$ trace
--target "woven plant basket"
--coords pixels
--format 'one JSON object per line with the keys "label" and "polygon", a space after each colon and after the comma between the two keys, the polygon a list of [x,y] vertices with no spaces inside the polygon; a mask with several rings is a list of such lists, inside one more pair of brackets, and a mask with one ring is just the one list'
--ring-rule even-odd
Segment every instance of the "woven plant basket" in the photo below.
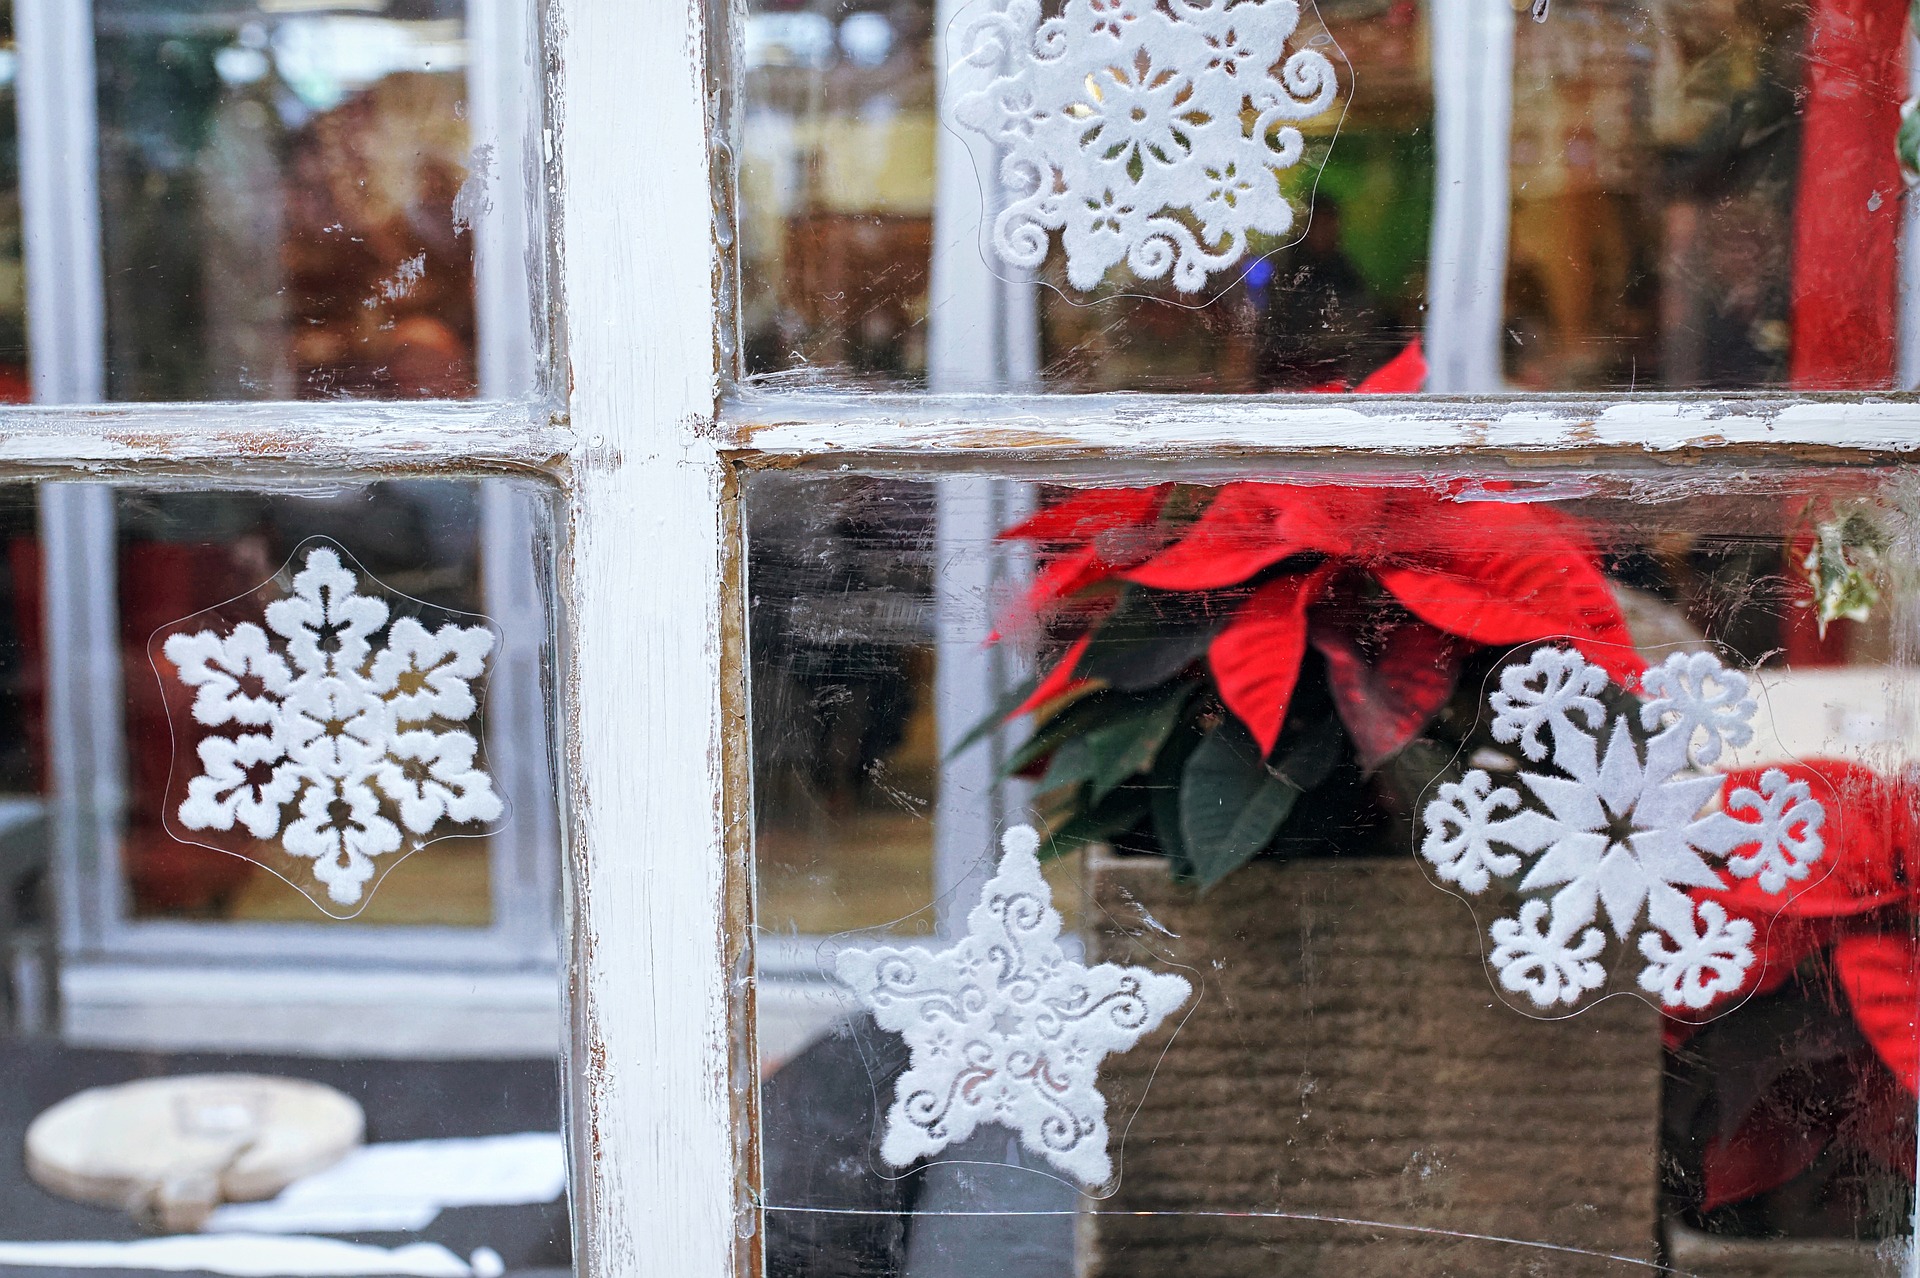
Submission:
{"label": "woven plant basket", "polygon": [[1656,1254],[1661,1047],[1658,1014],[1638,998],[1611,998],[1566,1021],[1532,1020],[1495,998],[1468,908],[1427,879],[1411,856],[1252,863],[1205,897],[1171,880],[1164,860],[1091,852],[1087,866],[1094,948],[1107,960],[1185,964],[1203,990],[1190,1013],[1102,1068],[1120,1147],[1118,1191],[1083,1222],[1085,1272],[1098,1278],[1379,1278],[1629,1275]]}

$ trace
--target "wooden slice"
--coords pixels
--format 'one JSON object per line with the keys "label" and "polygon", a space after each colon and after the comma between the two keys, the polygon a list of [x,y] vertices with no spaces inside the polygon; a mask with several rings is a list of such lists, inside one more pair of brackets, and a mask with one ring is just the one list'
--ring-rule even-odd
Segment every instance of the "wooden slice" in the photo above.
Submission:
{"label": "wooden slice", "polygon": [[359,1105],[336,1089],[300,1080],[248,1074],[211,1074],[151,1079],[79,1092],[36,1117],[26,1134],[26,1160],[29,1177],[46,1190],[71,1199],[124,1209],[167,1230],[195,1229],[219,1203],[271,1198],[296,1179],[330,1166],[362,1142],[365,1118]]}

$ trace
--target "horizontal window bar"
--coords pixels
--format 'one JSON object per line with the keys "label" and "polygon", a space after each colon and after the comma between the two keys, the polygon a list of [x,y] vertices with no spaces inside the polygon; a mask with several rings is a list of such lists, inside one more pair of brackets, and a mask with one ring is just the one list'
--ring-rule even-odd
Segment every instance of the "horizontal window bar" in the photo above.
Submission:
{"label": "horizontal window bar", "polygon": [[1164,455],[1170,452],[1362,451],[1404,454],[1456,452],[1602,449],[1654,453],[1724,448],[1902,454],[1920,450],[1920,401],[1910,397],[1667,394],[1609,398],[1573,396],[1375,398],[1348,396],[1006,395],[952,396],[760,391],[739,394],[723,402],[719,437],[724,447],[777,455],[1018,454],[1029,460],[1076,455]]}
{"label": "horizontal window bar", "polygon": [[354,472],[464,469],[490,471],[544,468],[573,449],[574,437],[550,406],[526,402],[423,401],[393,402],[344,401],[246,404],[117,404],[84,406],[22,405],[0,410],[0,468],[19,473],[109,479],[122,472],[150,473],[168,467],[244,467],[257,477],[260,469],[280,466]]}

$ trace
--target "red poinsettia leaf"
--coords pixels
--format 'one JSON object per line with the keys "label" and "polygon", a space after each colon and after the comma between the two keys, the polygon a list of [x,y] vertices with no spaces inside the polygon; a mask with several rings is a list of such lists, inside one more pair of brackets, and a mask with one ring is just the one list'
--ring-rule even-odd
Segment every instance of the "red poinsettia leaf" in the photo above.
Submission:
{"label": "red poinsettia leaf", "polygon": [[1392,359],[1362,380],[1355,389],[1357,393],[1390,394],[1404,394],[1419,392],[1426,383],[1429,371],[1421,340],[1417,337]]}
{"label": "red poinsettia leaf", "polygon": [[1787,1096],[1769,1095],[1756,1104],[1730,1139],[1710,1141],[1703,1154],[1704,1190],[1703,1208],[1708,1211],[1770,1191],[1793,1180],[1810,1168],[1834,1138],[1833,1121],[1808,1121],[1806,1106]]}
{"label": "red poinsettia leaf", "polygon": [[1337,557],[1352,552],[1355,534],[1377,528],[1384,498],[1377,490],[1347,487],[1240,483],[1226,485],[1182,539],[1124,575],[1127,580],[1156,589],[1189,591],[1206,590],[1237,584],[1288,558],[1312,552]]}
{"label": "red poinsettia leaf", "polygon": [[1350,625],[1335,614],[1317,613],[1310,628],[1311,643],[1324,656],[1335,705],[1353,740],[1363,769],[1371,770],[1409,744],[1444,705],[1455,687],[1461,665],[1461,644],[1451,636],[1419,621],[1405,621],[1374,642],[1374,656],[1364,653]]}
{"label": "red poinsettia leaf", "polygon": [[1911,935],[1902,933],[1872,933],[1843,936],[1835,940],[1831,954],[1835,974],[1848,999],[1854,1020],[1882,1061],[1911,1094],[1920,1094],[1920,949]]}
{"label": "red poinsettia leaf", "polygon": [[1071,645],[1061,659],[1035,689],[1032,694],[1006,717],[1010,720],[1020,718],[1085,685],[1091,681],[1076,677],[1076,670],[1091,643],[1091,635],[1083,635]]}
{"label": "red poinsettia leaf", "polygon": [[1882,1166],[1903,1176],[1910,1181],[1915,1179],[1916,1135],[1914,1098],[1884,1072],[1876,1071],[1880,1077],[1861,1077],[1856,1084],[1856,1109],[1843,1120],[1837,1137],[1860,1148]]}
{"label": "red poinsettia leaf", "polygon": [[[1618,682],[1631,683],[1644,673],[1645,663],[1636,653],[1618,602],[1592,555],[1578,544],[1536,528],[1512,536],[1499,525],[1512,523],[1506,503],[1466,503],[1466,508],[1487,506],[1490,526],[1475,533],[1475,541],[1419,556],[1413,563],[1382,562],[1372,568],[1377,578],[1407,609],[1431,625],[1477,644],[1500,645],[1564,636]],[[1499,533],[1500,546],[1488,544],[1489,533]]]}
{"label": "red poinsettia leaf", "polygon": [[1274,579],[1255,592],[1208,647],[1208,663],[1226,706],[1249,728],[1265,759],[1277,743],[1298,679],[1306,648],[1308,631],[1307,610],[1321,595],[1331,572],[1325,569]]}
{"label": "red poinsettia leaf", "polygon": [[1150,524],[1155,521],[1173,485],[1163,484],[1147,488],[1100,488],[1078,491],[999,533],[1001,540],[1020,540],[1068,546],[1089,544],[1102,532],[1119,527]]}

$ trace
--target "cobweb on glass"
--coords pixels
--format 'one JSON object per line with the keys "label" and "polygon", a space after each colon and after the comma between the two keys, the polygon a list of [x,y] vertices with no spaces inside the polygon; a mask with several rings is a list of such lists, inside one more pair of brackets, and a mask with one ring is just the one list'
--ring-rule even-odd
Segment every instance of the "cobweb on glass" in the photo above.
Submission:
{"label": "cobweb on glass", "polygon": [[1304,238],[1318,182],[1350,103],[1354,70],[1309,0],[1070,0],[1058,6],[1027,0],[972,0],[947,27],[943,123],[968,145],[982,190],[980,250],[993,274],[1010,282],[1037,278],[1077,305],[1119,296],[1149,296],[1188,308],[1210,305],[1260,261]]}
{"label": "cobweb on glass", "polygon": [[1125,963],[1087,953],[1082,936],[1066,934],[1038,860],[1046,838],[1027,824],[1007,829],[990,874],[966,912],[964,928],[942,937],[931,932],[938,903],[882,928],[839,934],[820,944],[819,970],[833,978],[845,1012],[840,1031],[854,1037],[874,1090],[870,1169],[881,1180],[895,1180],[930,1167],[963,1164],[1058,1180],[1088,1198],[1109,1198],[1119,1187],[1126,1132],[1145,1097],[1145,1087],[1113,1087],[1100,1079],[1100,1064],[1128,1051],[1162,1053],[1202,995],[1199,973],[1134,939]]}
{"label": "cobweb on glass", "polygon": [[507,807],[488,768],[484,743],[485,693],[492,660],[503,644],[500,629],[484,617],[426,603],[384,586],[333,540],[317,536],[301,543],[280,573],[253,591],[159,628],[147,643],[174,741],[162,823],[171,838],[250,860],[288,883],[328,916],[347,920],[359,915],[386,876],[407,856],[442,839],[491,835],[503,826]]}
{"label": "cobweb on glass", "polygon": [[1762,752],[1781,764],[1736,769],[1735,754],[1754,742],[1764,690],[1734,655],[1709,646],[1660,651],[1634,688],[1620,686],[1571,646],[1550,641],[1516,648],[1491,673],[1480,698],[1481,719],[1455,759],[1427,786],[1417,807],[1414,853],[1431,880],[1470,906],[1493,987],[1509,1006],[1532,1016],[1557,1020],[1619,993],[1639,996],[1676,1020],[1700,1024],[1735,1008],[1769,979],[1785,979],[1766,962],[1781,909],[1830,874],[1839,859],[1840,799],[1825,777],[1794,762],[1777,740]]}

